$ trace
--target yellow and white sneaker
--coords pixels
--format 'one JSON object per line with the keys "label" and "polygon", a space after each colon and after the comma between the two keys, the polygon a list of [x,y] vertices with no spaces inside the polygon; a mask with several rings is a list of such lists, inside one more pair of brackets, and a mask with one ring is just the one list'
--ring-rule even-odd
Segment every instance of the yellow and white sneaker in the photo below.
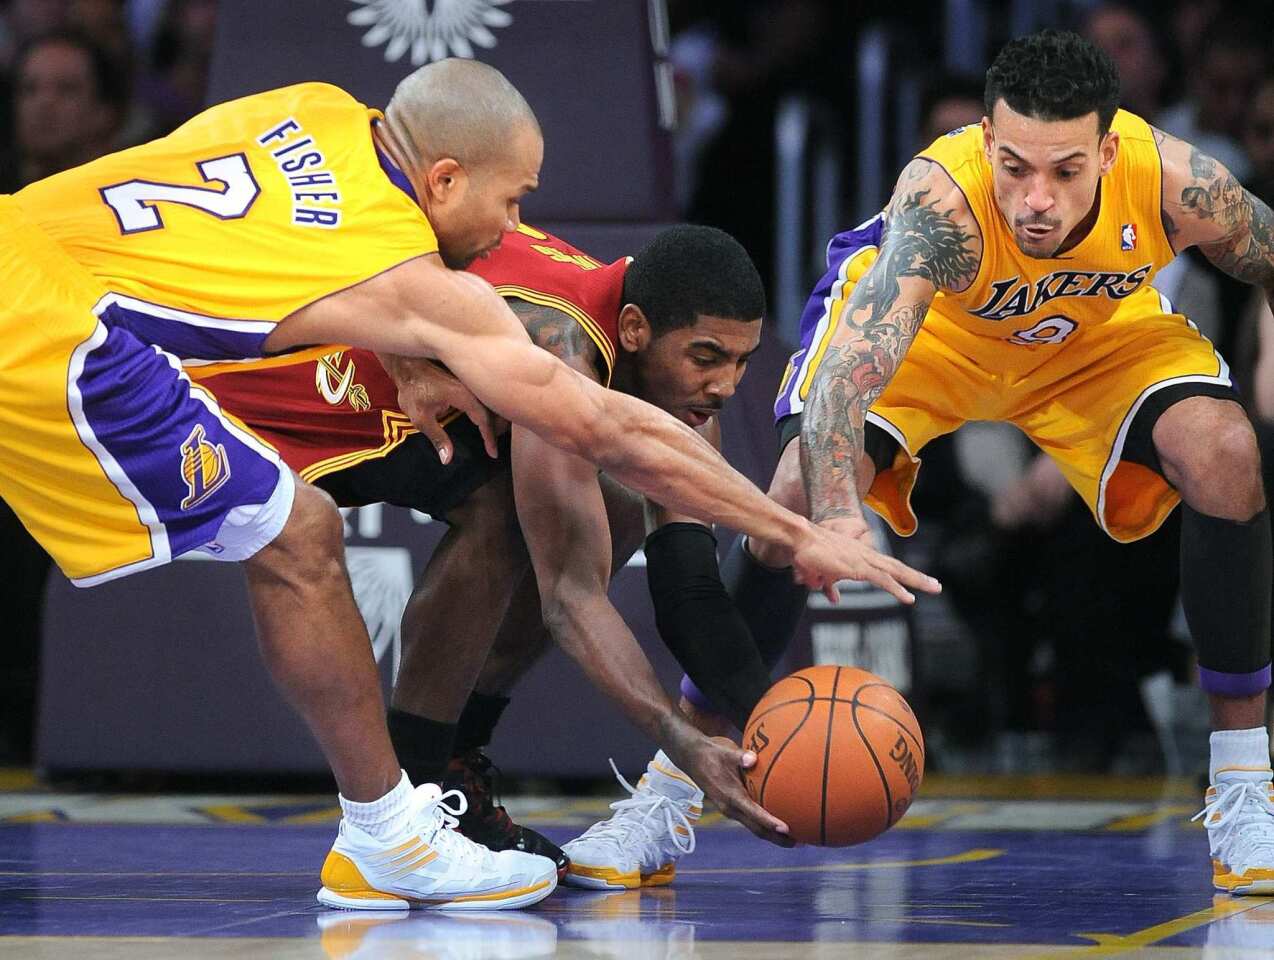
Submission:
{"label": "yellow and white sneaker", "polygon": [[1206,791],[1204,809],[1192,819],[1204,819],[1210,841],[1214,887],[1232,894],[1274,894],[1274,786],[1269,769],[1224,768],[1217,771],[1213,784]]}
{"label": "yellow and white sneaker", "polygon": [[565,882],[573,886],[610,890],[665,885],[674,881],[676,860],[695,849],[694,824],[702,814],[703,792],[660,751],[650,763],[635,789],[619,773],[612,760],[611,765],[619,782],[630,794],[630,798],[610,804],[614,814],[608,819],[595,824],[579,837],[562,846],[570,861]]}
{"label": "yellow and white sneaker", "polygon": [[495,910],[529,906],[547,897],[557,886],[557,866],[547,858],[515,851],[494,852],[465,838],[453,829],[468,805],[462,793],[454,790],[443,793],[437,784],[425,784],[413,790],[406,831],[388,841],[377,840],[344,818],[323,867],[317,901],[332,908],[364,910],[410,909]]}

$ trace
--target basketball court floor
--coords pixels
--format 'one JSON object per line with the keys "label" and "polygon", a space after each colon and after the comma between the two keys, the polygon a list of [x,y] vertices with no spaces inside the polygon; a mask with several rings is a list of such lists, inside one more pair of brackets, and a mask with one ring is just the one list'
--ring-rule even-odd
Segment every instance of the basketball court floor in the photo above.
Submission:
{"label": "basketball court floor", "polygon": [[[875,842],[848,849],[777,849],[710,812],[672,887],[599,894],[564,887],[532,910],[489,914],[359,914],[326,911],[314,902],[318,868],[332,838],[337,815],[333,797],[49,794],[16,775],[0,794],[0,958],[278,958],[479,960],[548,957],[648,960],[787,958],[1066,958],[1070,957],[1251,958],[1274,956],[1274,899],[1216,896],[1210,886],[1204,832],[1189,820],[1200,804],[1192,783],[1101,779],[931,779],[904,821]],[[511,798],[513,815],[563,842],[606,811],[605,799]]]}

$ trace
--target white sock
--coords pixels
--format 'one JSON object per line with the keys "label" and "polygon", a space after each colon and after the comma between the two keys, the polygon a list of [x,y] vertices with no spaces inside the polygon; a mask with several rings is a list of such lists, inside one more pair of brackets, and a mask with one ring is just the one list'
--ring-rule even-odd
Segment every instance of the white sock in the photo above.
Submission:
{"label": "white sock", "polygon": [[339,799],[344,818],[351,824],[378,840],[386,840],[394,837],[406,830],[409,804],[413,794],[413,786],[404,770],[398,784],[385,795],[376,800],[364,803],[349,800],[342,795]]}
{"label": "white sock", "polygon": [[1251,774],[1261,774],[1255,779],[1270,779],[1270,767],[1269,736],[1265,727],[1239,730],[1213,731],[1210,737],[1210,753],[1209,776],[1211,782],[1216,783],[1218,773]]}

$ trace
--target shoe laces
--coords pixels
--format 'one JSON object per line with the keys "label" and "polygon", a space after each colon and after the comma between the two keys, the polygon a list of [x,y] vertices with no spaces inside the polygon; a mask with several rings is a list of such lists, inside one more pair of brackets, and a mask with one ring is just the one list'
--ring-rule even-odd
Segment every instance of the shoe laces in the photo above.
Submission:
{"label": "shoe laces", "polygon": [[[656,833],[660,826],[664,827],[674,846],[683,854],[693,853],[696,843],[694,828],[681,803],[652,789],[633,786],[620,774],[612,758],[609,763],[619,783],[630,794],[629,798],[611,803],[609,808],[616,812],[608,819],[592,825],[583,835],[594,839],[610,840],[621,846],[625,845],[634,834],[639,834],[647,842],[657,842],[659,838]],[[677,832],[677,827],[685,828],[685,838]]]}
{"label": "shoe laces", "polygon": [[451,859],[476,863],[490,856],[490,851],[485,847],[470,840],[456,831],[460,818],[467,809],[468,803],[463,791],[454,789],[443,792],[439,785],[428,783],[415,788],[415,801],[421,804],[415,815],[415,822],[422,836],[438,851]]}
{"label": "shoe laces", "polygon": [[[1215,785],[1216,793],[1193,818],[1192,822],[1203,818],[1210,835],[1215,838],[1213,849],[1218,852],[1227,847],[1226,859],[1231,869],[1274,862],[1274,807],[1268,794],[1269,780],[1236,779],[1227,783]],[[1235,849],[1228,849],[1232,843]]]}

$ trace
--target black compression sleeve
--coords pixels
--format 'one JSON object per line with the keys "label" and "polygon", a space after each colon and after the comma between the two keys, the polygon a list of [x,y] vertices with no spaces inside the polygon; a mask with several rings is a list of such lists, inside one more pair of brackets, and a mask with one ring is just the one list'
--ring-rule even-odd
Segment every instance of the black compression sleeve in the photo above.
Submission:
{"label": "black compression sleeve", "polygon": [[660,636],[693,682],[740,730],[754,707],[770,686],[770,677],[750,633],[722,584],[716,552],[716,539],[708,528],[695,523],[670,523],[659,528],[646,539],[647,575]]}

